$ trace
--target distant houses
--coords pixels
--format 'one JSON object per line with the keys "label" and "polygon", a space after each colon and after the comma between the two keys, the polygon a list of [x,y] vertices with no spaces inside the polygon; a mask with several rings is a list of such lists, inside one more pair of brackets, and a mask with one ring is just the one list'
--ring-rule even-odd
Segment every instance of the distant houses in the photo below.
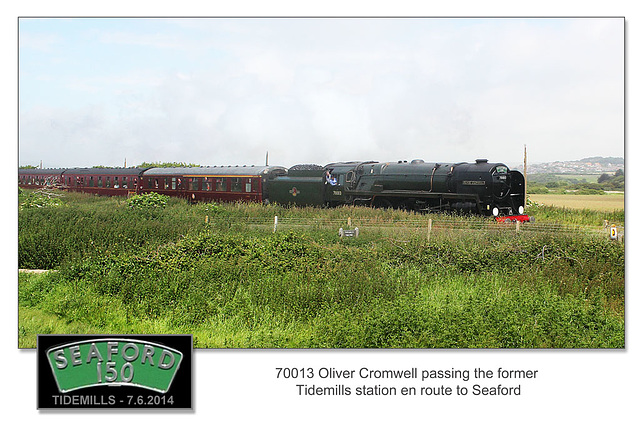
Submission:
{"label": "distant houses", "polygon": [[[614,173],[621,168],[624,172],[624,158],[600,157],[594,157],[573,161],[559,161],[546,163],[532,164],[528,164],[528,174],[591,174]],[[524,166],[520,166],[518,169],[522,170]]]}

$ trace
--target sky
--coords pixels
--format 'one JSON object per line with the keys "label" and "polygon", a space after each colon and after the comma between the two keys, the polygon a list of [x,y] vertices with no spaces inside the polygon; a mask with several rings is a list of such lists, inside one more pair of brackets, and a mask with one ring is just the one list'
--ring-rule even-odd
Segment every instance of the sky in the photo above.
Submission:
{"label": "sky", "polygon": [[124,166],[131,166],[146,162],[182,162],[209,165],[264,164],[268,152],[270,164],[288,167],[295,164],[358,160],[394,161],[418,159],[441,162],[473,161],[479,157],[516,167],[522,163],[525,144],[530,164],[595,156],[624,157],[624,18],[41,18],[20,18],[18,23],[19,51],[19,164],[52,167]]}

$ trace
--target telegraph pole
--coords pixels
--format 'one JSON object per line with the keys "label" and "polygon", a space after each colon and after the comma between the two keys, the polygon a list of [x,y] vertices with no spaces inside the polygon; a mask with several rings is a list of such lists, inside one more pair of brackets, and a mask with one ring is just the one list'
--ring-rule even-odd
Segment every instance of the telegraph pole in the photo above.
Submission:
{"label": "telegraph pole", "polygon": [[526,143],[524,146],[524,178],[525,182],[524,189],[524,200],[525,206],[526,208],[527,196],[527,152]]}

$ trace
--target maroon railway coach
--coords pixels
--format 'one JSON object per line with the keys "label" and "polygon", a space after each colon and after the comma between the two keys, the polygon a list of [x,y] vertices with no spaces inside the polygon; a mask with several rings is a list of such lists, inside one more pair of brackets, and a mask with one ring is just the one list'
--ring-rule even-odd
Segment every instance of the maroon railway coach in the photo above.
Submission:
{"label": "maroon railway coach", "polygon": [[140,183],[141,175],[147,168],[77,168],[73,169],[67,169],[61,174],[62,188],[71,191],[89,193],[98,195],[117,196],[126,196],[130,194],[136,194]]}
{"label": "maroon railway coach", "polygon": [[181,197],[195,202],[204,201],[214,201],[229,202],[234,201],[263,202],[268,203],[269,199],[268,183],[273,177],[286,174],[288,169],[278,166],[214,166],[212,167],[165,168],[151,168],[142,172],[142,180],[139,187],[139,193],[154,192],[174,197]]}
{"label": "maroon railway coach", "polygon": [[18,183],[20,187],[25,188],[33,188],[31,189],[46,187],[61,187],[61,175],[64,173],[65,169],[56,169],[52,168],[42,169],[37,169],[19,169],[18,178]]}

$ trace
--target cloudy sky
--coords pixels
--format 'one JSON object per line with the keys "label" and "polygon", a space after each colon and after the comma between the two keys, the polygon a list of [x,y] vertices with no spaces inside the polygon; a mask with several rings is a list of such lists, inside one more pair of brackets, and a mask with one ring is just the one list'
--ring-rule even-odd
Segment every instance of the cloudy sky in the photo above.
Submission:
{"label": "cloudy sky", "polygon": [[471,161],[481,157],[515,166],[522,163],[524,144],[531,163],[578,159],[590,156],[624,156],[624,20],[620,18],[497,18],[493,19],[449,18],[202,18],[168,19],[111,18],[41,19],[19,19],[19,164],[52,167],[137,164],[147,161],[174,161],[208,165],[263,164],[268,150],[270,164],[324,163],[347,160],[392,160],[421,158],[428,161]]}

